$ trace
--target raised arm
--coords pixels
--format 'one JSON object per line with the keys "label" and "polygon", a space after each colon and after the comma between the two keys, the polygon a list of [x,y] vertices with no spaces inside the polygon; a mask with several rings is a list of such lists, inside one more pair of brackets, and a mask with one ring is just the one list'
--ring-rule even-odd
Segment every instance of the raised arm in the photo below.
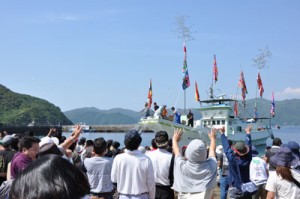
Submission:
{"label": "raised arm", "polygon": [[173,150],[175,157],[182,155],[180,154],[180,150],[178,144],[179,140],[180,141],[183,131],[182,133],[182,129],[175,129],[174,132],[172,142],[173,146]]}
{"label": "raised arm", "polygon": [[216,149],[216,134],[217,130],[218,129],[212,128],[210,132],[208,132],[208,136],[210,140],[210,141],[209,155],[207,156],[212,157],[216,157],[215,151]]}
{"label": "raised arm", "polygon": [[60,146],[64,149],[66,150],[67,149],[75,142],[77,142],[75,141],[79,139],[78,138],[80,135],[82,131],[82,127],[78,125],[75,128],[75,129],[71,135],[71,136],[66,139]]}
{"label": "raised arm", "polygon": [[252,141],[251,136],[252,126],[250,125],[245,128],[246,135],[246,139],[245,144],[249,146],[251,151]]}
{"label": "raised arm", "polygon": [[222,127],[220,130],[221,136],[221,140],[224,152],[225,153],[228,160],[231,161],[233,158],[232,150],[230,145],[229,145],[227,137],[225,135],[225,127]]}
{"label": "raised arm", "polygon": [[53,133],[57,132],[56,131],[56,128],[50,128],[49,133],[48,131],[47,137],[52,137]]}

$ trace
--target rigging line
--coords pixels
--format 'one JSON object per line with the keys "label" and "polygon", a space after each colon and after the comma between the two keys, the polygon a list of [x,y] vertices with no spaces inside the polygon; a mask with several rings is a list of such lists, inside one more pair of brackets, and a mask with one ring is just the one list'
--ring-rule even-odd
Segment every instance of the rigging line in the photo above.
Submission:
{"label": "rigging line", "polygon": [[178,93],[177,97],[174,104],[174,108],[178,108],[177,107],[178,100],[182,91],[182,89],[181,87]]}

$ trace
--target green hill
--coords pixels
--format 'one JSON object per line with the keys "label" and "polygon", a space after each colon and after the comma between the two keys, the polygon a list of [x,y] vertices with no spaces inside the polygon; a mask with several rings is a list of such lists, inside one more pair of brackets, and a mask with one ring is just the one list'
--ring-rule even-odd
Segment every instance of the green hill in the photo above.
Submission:
{"label": "green hill", "polygon": [[[96,108],[92,107],[93,108],[82,108],[69,111],[65,112],[65,115],[74,123],[83,122],[90,125],[122,124],[137,124],[141,116],[141,113],[134,111],[120,108],[116,108],[108,110],[100,110]],[[272,124],[285,125],[300,125],[300,112],[297,111],[300,110],[300,99],[295,99],[291,100],[275,101],[275,108],[276,116],[272,120]],[[259,98],[257,99],[251,99],[246,101],[246,105],[245,109],[239,101],[239,113],[241,117],[245,117],[249,118],[254,116],[254,107],[255,101],[257,107],[258,117],[270,117],[271,100],[268,100]],[[195,119],[201,119],[201,115],[200,111],[195,108],[191,108]],[[167,113],[171,114],[172,112],[169,108]],[[180,112],[183,113],[183,109],[179,109]]]}
{"label": "green hill", "polygon": [[34,97],[28,95],[20,94],[13,92],[4,86],[0,84],[0,123],[3,125],[27,125],[33,121],[34,121],[35,125],[69,125],[73,123],[61,112],[60,108],[52,104],[45,100]]}
{"label": "green hill", "polygon": [[96,108],[92,107],[88,107],[90,108],[82,108],[64,112],[67,117],[74,123],[78,123],[82,122],[91,125],[98,125],[119,124],[136,124],[141,116],[141,113],[125,109],[115,108],[117,109],[104,110],[100,110]]}

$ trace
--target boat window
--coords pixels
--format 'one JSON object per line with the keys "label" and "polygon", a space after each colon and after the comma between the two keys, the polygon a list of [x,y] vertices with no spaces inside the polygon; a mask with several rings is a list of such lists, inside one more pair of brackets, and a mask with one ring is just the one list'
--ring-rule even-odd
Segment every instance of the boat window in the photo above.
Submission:
{"label": "boat window", "polygon": [[215,120],[213,120],[212,123],[212,125],[215,125]]}
{"label": "boat window", "polygon": [[217,125],[220,125],[220,120],[217,120]]}
{"label": "boat window", "polygon": [[225,125],[225,120],[222,120],[222,125]]}
{"label": "boat window", "polygon": [[236,128],[236,132],[237,131],[241,132],[242,131],[242,127],[241,126],[237,126]]}
{"label": "boat window", "polygon": [[210,125],[210,121],[208,121],[207,124]]}

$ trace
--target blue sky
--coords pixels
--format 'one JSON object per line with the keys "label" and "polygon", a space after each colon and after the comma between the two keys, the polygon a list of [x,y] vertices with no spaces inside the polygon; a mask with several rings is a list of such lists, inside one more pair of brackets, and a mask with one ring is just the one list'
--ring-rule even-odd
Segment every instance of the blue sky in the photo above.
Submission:
{"label": "blue sky", "polygon": [[1,84],[15,92],[42,98],[60,107],[62,111],[85,107],[96,107],[103,110],[119,107],[134,110],[141,110],[146,99],[150,80],[152,78],[153,98],[159,105],[165,104],[169,107],[173,106],[183,108],[183,94],[181,90],[183,54],[182,41],[176,37],[176,16],[187,16],[186,23],[193,33],[194,40],[187,43],[187,62],[192,86],[186,90],[187,108],[196,108],[200,105],[194,101],[194,82],[197,81],[201,100],[206,99],[212,76],[213,57],[216,53],[219,72],[219,80],[215,86],[216,94],[226,93],[228,97],[241,93],[237,88],[240,71],[243,69],[248,89],[247,99],[256,97],[256,79],[258,70],[253,64],[253,59],[258,55],[259,50],[268,46],[273,55],[261,73],[262,80],[265,89],[264,98],[271,99],[271,94],[274,90],[276,100],[300,98],[300,26],[300,1],[294,0],[285,1],[281,0],[226,1],[218,0],[211,1],[187,0],[142,1],[134,0],[96,0],[82,1],[60,0],[20,1],[0,1],[0,50]]}

